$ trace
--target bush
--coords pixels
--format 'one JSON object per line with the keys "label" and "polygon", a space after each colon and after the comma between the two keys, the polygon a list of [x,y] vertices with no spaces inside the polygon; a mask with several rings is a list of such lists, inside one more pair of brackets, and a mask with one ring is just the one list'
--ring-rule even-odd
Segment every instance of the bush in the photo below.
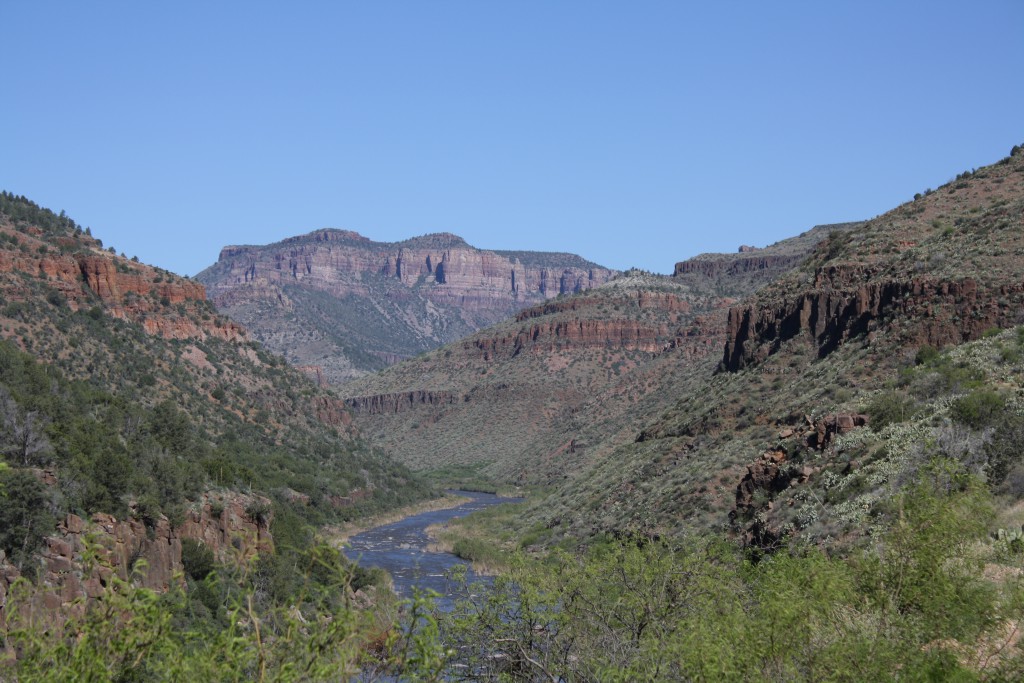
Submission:
{"label": "bush", "polygon": [[995,424],[1005,407],[1005,399],[999,394],[992,390],[982,389],[954,401],[950,409],[951,415],[955,421],[975,429],[980,429]]}
{"label": "bush", "polygon": [[935,360],[939,356],[939,352],[936,348],[929,345],[925,345],[919,348],[915,356],[915,365],[924,365]]}
{"label": "bush", "polygon": [[888,425],[901,423],[913,416],[916,406],[913,400],[900,392],[892,391],[886,391],[873,398],[871,402],[866,406],[865,411],[869,418],[869,423],[873,431],[878,432]]}
{"label": "bush", "polygon": [[1020,476],[1010,477],[1011,472],[1018,470],[1024,465],[1024,417],[1011,414],[1004,414],[998,423],[990,441],[985,444],[985,452],[987,457],[986,474],[990,487],[998,487],[1003,492],[1019,497],[1024,494],[1024,490],[1020,486]]}
{"label": "bush", "polygon": [[266,527],[270,520],[271,512],[271,506],[264,502],[259,500],[254,500],[247,505],[245,509],[245,515],[258,526]]}
{"label": "bush", "polygon": [[182,562],[186,575],[194,581],[203,581],[208,575],[214,571],[216,563],[213,551],[201,541],[185,538],[182,542]]}

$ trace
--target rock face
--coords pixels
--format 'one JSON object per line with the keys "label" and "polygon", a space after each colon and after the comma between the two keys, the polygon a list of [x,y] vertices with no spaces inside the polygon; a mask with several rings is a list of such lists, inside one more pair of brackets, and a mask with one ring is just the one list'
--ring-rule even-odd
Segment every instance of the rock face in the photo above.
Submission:
{"label": "rock face", "polygon": [[720,368],[731,372],[761,361],[789,340],[804,340],[822,358],[855,336],[869,343],[886,336],[893,345],[942,347],[976,339],[987,330],[1019,324],[1024,318],[1024,291],[1020,258],[1024,245],[1024,155],[1016,154],[992,166],[964,175],[940,189],[871,220],[855,230],[834,234],[817,248],[798,276],[789,276],[764,289],[745,304],[729,311],[728,336]]}
{"label": "rock face", "polygon": [[686,280],[711,281],[724,290],[722,293],[731,295],[743,293],[735,288],[748,290],[752,281],[764,281],[783,274],[805,260],[822,239],[833,233],[848,232],[862,226],[861,222],[819,225],[794,238],[761,248],[744,245],[734,254],[703,254],[675,264],[674,277]]}
{"label": "rock face", "polygon": [[406,392],[400,392],[350,398],[344,401],[353,414],[371,414],[400,413],[410,410],[419,405],[438,406],[457,403],[464,399],[454,392],[440,391],[413,390]]}
{"label": "rock face", "polygon": [[835,437],[868,425],[868,416],[860,414],[837,413],[814,420],[806,416],[804,424],[784,428],[778,435],[780,443],[762,454],[759,458],[748,466],[736,489],[734,506],[729,517],[740,533],[745,544],[765,549],[773,548],[786,535],[780,525],[771,521],[765,513],[773,509],[775,496],[790,488],[807,482],[820,471],[820,467],[792,462],[784,440],[797,441],[797,450],[802,446],[819,451],[829,450]]}
{"label": "rock face", "polygon": [[266,246],[225,246],[217,263],[198,275],[218,307],[246,325],[262,341],[298,365],[319,367],[323,380],[335,385],[464,336],[513,315],[516,311],[559,295],[585,291],[610,280],[616,273],[570,254],[486,251],[472,247],[453,234],[435,234],[396,243],[376,243],[352,231],[322,230]]}
{"label": "rock face", "polygon": [[440,349],[347,384],[342,390],[357,427],[390,453],[415,467],[436,467],[455,463],[482,467],[486,474],[518,482],[555,482],[588,465],[611,434],[619,438],[636,435],[636,416],[647,410],[656,413],[673,400],[672,384],[687,367],[700,365],[710,374],[722,351],[728,307],[736,300],[718,296],[701,276],[688,280],[631,271],[605,285],[570,296],[538,303],[504,322]]}
{"label": "rock face", "polygon": [[728,319],[728,333],[721,369],[735,371],[764,359],[787,340],[802,337],[814,346],[819,356],[823,357],[850,338],[879,331],[894,321],[902,321],[904,340],[911,345],[928,344],[937,347],[978,339],[987,329],[1006,327],[1016,323],[1024,314],[1024,283],[1009,283],[992,286],[979,285],[972,277],[952,282],[926,278],[905,281],[874,277],[871,271],[831,266],[816,272],[812,289],[775,305],[750,305],[731,308]]}
{"label": "rock face", "polygon": [[631,270],[605,284],[567,296],[541,301],[516,313],[515,317],[429,353],[351,382],[341,389],[358,428],[388,453],[414,467],[433,468],[453,463],[478,466],[483,474],[517,482],[560,482],[593,465],[607,445],[634,439],[646,426],[642,416],[660,414],[676,401],[691,372],[712,374],[725,342],[728,309],[741,297],[768,283],[799,255],[805,258],[823,238],[853,226],[823,226],[749,254],[707,254],[690,261],[711,264],[707,267],[680,267],[672,277]]}
{"label": "rock face", "polygon": [[[676,263],[673,275],[682,275],[692,273],[697,273],[706,277],[717,277],[722,275],[733,276],[737,274],[771,270],[784,271],[797,265],[807,254],[793,254],[791,255],[757,255],[726,260],[712,260],[696,258]],[[751,246],[740,250],[741,254],[757,253]]]}
{"label": "rock face", "polygon": [[[39,555],[38,581],[31,595],[17,604],[24,616],[33,615],[55,620],[84,615],[87,603],[103,594],[113,575],[162,593],[173,585],[182,571],[182,539],[191,539],[205,544],[221,563],[242,564],[258,553],[273,549],[273,540],[269,530],[270,519],[252,520],[245,511],[255,505],[270,510],[270,500],[257,496],[233,494],[216,498],[206,496],[195,505],[180,528],[173,530],[166,517],[161,517],[148,526],[138,519],[119,520],[108,514],[96,513],[87,521],[70,513],[58,527],[56,534],[46,539],[45,547]],[[0,629],[5,625],[7,618],[7,601],[11,586],[21,573],[5,561],[0,553]],[[95,560],[85,559],[91,553],[95,553]]]}
{"label": "rock face", "polygon": [[19,279],[27,274],[35,276],[61,296],[72,310],[92,307],[99,299],[107,316],[140,323],[148,334],[161,336],[168,339],[182,339],[215,337],[229,341],[246,340],[246,330],[236,323],[214,316],[183,315],[177,307],[206,309],[206,289],[201,284],[100,249],[96,241],[86,236],[60,238],[69,253],[58,253],[38,230],[18,230],[0,218],[0,234],[12,241],[0,242],[0,276],[8,286],[0,285],[8,298],[16,301],[23,284]]}

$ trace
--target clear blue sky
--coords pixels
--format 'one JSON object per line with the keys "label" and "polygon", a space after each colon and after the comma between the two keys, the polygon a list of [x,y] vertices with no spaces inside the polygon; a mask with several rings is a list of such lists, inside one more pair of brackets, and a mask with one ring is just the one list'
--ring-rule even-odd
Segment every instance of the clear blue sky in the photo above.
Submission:
{"label": "clear blue sky", "polygon": [[440,230],[458,233],[477,247],[572,251],[611,267],[671,272],[674,262],[703,251],[732,251],[741,243],[763,245],[822,223],[872,217],[972,167],[997,161],[1024,138],[1024,1],[952,2],[522,2],[17,2],[1,4],[0,187],[67,213],[117,250],[182,274],[193,274],[215,261],[222,245],[269,242],[322,227],[347,228],[384,242]]}

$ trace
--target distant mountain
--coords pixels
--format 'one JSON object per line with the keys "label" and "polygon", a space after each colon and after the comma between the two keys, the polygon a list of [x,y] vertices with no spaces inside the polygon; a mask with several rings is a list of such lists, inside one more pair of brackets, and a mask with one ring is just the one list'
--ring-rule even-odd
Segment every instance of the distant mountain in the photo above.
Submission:
{"label": "distant mountain", "polygon": [[616,273],[575,255],[562,253],[494,251],[476,249],[457,236],[446,233],[426,235],[395,243],[375,242],[354,232],[326,229],[263,246],[230,246],[223,249],[217,262],[197,275],[218,309],[244,324],[255,337],[323,383],[337,385],[455,340],[507,318],[526,307],[563,294],[585,291],[610,280]]}

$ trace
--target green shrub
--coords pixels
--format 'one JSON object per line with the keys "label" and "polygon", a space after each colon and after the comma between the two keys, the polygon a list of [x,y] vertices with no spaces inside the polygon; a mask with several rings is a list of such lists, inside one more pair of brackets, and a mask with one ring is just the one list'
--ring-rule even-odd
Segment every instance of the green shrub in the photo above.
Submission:
{"label": "green shrub", "polygon": [[894,391],[886,391],[873,398],[865,408],[865,412],[869,417],[869,423],[873,431],[880,431],[890,424],[901,423],[913,417],[916,405],[913,399],[900,392]]}
{"label": "green shrub", "polygon": [[270,519],[271,511],[271,506],[261,500],[254,500],[245,507],[245,514],[251,521],[259,526],[267,526]]}
{"label": "green shrub", "polygon": [[186,538],[181,541],[182,549],[182,562],[186,575],[194,581],[203,581],[208,575],[214,571],[216,563],[213,551],[201,541]]}
{"label": "green shrub", "polygon": [[51,506],[50,493],[28,470],[14,469],[4,466],[0,471],[0,547],[17,567],[30,576],[34,576],[34,563],[27,562],[53,528],[55,521],[50,511]]}
{"label": "green shrub", "polygon": [[925,365],[935,360],[940,355],[938,350],[934,347],[929,345],[925,345],[919,348],[915,356],[915,365]]}
{"label": "green shrub", "polygon": [[998,417],[1005,410],[1005,399],[997,392],[987,389],[981,389],[958,399],[951,404],[950,413],[954,420],[975,429],[981,429],[987,426],[994,425]]}

